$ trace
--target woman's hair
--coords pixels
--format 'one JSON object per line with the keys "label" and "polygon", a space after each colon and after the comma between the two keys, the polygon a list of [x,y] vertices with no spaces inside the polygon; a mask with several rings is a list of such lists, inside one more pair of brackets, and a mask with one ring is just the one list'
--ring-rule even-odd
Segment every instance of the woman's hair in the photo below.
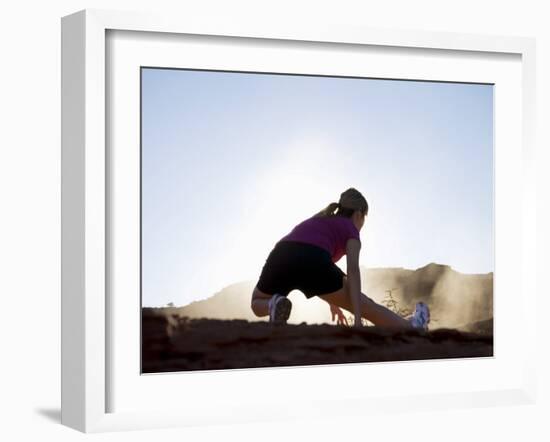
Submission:
{"label": "woman's hair", "polygon": [[327,207],[322,210],[315,215],[317,217],[338,216],[351,217],[357,209],[366,215],[368,211],[368,203],[362,194],[354,188],[349,188],[341,194],[340,199],[338,203],[334,202],[330,203]]}

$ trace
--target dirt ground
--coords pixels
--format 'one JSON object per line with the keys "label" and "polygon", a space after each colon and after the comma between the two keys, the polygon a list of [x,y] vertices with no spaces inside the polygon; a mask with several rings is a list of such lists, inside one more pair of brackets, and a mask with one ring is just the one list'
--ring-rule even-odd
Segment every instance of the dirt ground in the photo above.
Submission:
{"label": "dirt ground", "polygon": [[192,319],[161,313],[145,308],[142,317],[142,373],[152,373],[181,371],[327,364],[457,358],[489,357],[493,355],[493,334],[468,333],[450,329],[441,329],[427,332],[419,331],[394,332],[376,327],[366,327],[359,329],[344,326],[324,324],[274,325],[267,322],[250,322],[243,320]]}

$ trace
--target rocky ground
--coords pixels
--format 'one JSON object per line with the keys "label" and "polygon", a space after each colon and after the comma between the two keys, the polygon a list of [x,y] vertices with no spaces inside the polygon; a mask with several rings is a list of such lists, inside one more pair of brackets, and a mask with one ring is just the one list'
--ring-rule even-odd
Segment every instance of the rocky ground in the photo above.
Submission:
{"label": "rocky ground", "polygon": [[440,329],[428,332],[416,331],[396,332],[374,327],[355,329],[351,327],[325,324],[273,325],[266,322],[250,322],[243,320],[191,319],[144,308],[142,319],[142,373],[151,373],[181,371],[326,364],[456,358],[489,357],[493,356],[493,335],[488,333],[474,333],[448,329]]}

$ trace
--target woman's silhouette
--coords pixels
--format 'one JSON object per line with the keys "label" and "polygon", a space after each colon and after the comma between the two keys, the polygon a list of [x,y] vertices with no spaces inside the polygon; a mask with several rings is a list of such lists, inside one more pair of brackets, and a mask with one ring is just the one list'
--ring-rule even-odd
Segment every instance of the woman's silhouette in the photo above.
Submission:
{"label": "woman's silhouette", "polygon": [[[368,212],[368,203],[361,193],[352,187],[341,194],[339,202],[330,204],[320,212],[297,225],[290,233],[279,240],[269,255],[262,269],[260,277],[252,295],[251,306],[254,313],[259,317],[268,316],[271,323],[286,323],[291,311],[292,305],[287,296],[294,289],[301,290],[308,299],[317,296],[329,304],[333,319],[338,316],[338,324],[346,321],[341,308],[353,313],[355,326],[361,326],[361,318],[365,318],[377,326],[400,328],[421,328],[426,329],[429,322],[429,308],[423,303],[417,303],[414,314],[409,320],[405,319],[383,306],[376,303],[361,292],[359,257],[361,245],[360,234]],[[347,259],[347,276],[335,263],[345,254]]]}

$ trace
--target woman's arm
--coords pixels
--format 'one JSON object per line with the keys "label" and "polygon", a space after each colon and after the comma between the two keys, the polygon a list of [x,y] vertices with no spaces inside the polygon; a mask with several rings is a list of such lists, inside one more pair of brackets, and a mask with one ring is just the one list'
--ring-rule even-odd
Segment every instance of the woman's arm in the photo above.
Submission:
{"label": "woman's arm", "polygon": [[349,325],[347,319],[341,309],[337,306],[333,304],[332,304],[321,296],[321,297],[318,298],[326,302],[329,306],[331,314],[332,320],[333,322],[336,319],[338,325]]}
{"label": "woman's arm", "polygon": [[361,246],[361,242],[356,239],[349,239],[346,245],[347,267],[347,278],[350,296],[354,311],[354,324],[357,328],[362,326],[361,319],[361,303],[360,299],[361,291],[361,285],[359,263],[359,254]]}

